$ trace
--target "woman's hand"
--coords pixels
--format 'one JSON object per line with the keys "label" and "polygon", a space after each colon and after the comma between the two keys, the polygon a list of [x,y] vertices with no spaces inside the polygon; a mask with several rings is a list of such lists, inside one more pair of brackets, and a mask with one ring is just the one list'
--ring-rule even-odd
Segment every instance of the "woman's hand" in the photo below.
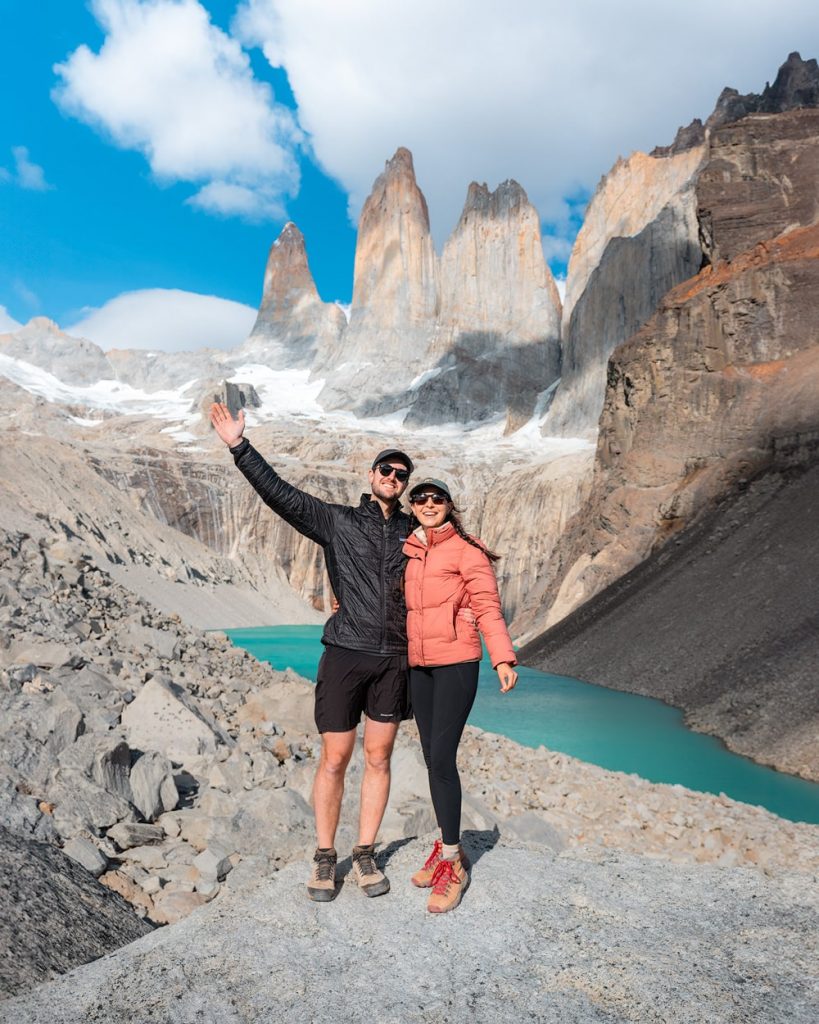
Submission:
{"label": "woman's hand", "polygon": [[244,410],[239,409],[237,420],[232,417],[226,405],[222,403],[213,403],[210,408],[209,413],[210,419],[218,435],[228,447],[235,447],[242,438],[245,427]]}
{"label": "woman's hand", "polygon": [[509,692],[516,684],[518,676],[511,665],[507,663],[499,663],[496,668],[500,682],[500,689],[502,693]]}

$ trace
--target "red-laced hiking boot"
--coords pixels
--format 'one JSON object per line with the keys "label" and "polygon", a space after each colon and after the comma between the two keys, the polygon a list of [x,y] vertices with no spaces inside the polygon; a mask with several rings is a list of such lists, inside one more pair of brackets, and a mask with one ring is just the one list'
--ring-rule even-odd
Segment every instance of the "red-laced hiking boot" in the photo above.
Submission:
{"label": "red-laced hiking boot", "polygon": [[[417,887],[430,887],[436,869],[442,858],[442,840],[436,839],[431,853],[424,864],[424,866],[411,877],[412,884]],[[462,846],[459,846],[460,858],[463,865],[466,870],[471,866],[467,855]]]}
{"label": "red-laced hiking boot", "polygon": [[432,851],[426,860],[422,868],[412,875],[411,880],[412,884],[417,887],[427,887],[431,886],[433,876],[442,856],[442,840],[436,839],[433,846]]}
{"label": "red-laced hiking boot", "polygon": [[432,913],[443,913],[456,909],[469,885],[469,875],[460,858],[452,860],[440,860],[433,876],[432,883],[432,889],[427,906],[427,910]]}
{"label": "red-laced hiking boot", "polygon": [[335,879],[337,856],[334,849],[326,850],[317,849],[314,856],[311,876],[307,884],[307,891],[310,898],[315,901],[324,902],[332,901],[337,894]]}

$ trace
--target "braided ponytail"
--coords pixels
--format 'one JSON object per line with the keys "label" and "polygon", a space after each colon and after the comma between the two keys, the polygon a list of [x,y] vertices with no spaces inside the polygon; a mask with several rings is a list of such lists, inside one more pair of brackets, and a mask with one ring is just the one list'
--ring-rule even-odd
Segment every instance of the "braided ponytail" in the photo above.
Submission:
{"label": "braided ponytail", "polygon": [[485,545],[475,540],[466,533],[463,527],[454,505],[450,513],[448,519],[452,522],[456,532],[460,537],[472,546],[482,551],[488,558],[492,562],[499,561],[501,556],[487,548]]}

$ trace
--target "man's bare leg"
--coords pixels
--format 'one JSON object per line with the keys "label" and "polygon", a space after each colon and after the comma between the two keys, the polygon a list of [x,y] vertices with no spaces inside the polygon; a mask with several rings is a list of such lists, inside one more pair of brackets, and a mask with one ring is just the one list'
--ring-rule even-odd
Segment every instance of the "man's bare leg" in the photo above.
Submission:
{"label": "man's bare leg", "polygon": [[317,832],[318,846],[325,849],[333,847],[340,814],[346,769],[355,746],[356,729],[345,732],[327,732],[322,734],[322,746],[320,759],[313,785],[313,800]]}
{"label": "man's bare leg", "polygon": [[364,773],[362,783],[359,822],[359,845],[370,845],[374,843],[385,812],[390,790],[390,762],[395,740],[400,723],[380,722],[365,717],[364,742]]}

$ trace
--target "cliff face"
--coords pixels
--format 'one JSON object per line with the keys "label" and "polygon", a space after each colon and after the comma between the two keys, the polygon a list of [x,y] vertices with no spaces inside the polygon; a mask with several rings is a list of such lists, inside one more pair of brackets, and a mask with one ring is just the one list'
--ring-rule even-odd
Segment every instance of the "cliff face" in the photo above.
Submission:
{"label": "cliff face", "polygon": [[715,130],[711,135],[708,162],[699,175],[696,187],[697,212],[705,249],[711,261],[731,260],[760,240],[773,238],[796,226],[813,224],[819,215],[819,108],[793,110],[780,114],[757,114]]}
{"label": "cliff face", "polygon": [[293,222],[288,222],[270,249],[264,279],[263,296],[256,322],[248,340],[236,353],[282,367],[308,367],[318,351],[333,352],[347,323],[343,312],[335,303],[324,303],[320,298],[309,268],[303,235]]}
{"label": "cliff face", "polygon": [[643,325],[657,307],[660,298],[676,284],[696,273],[703,261],[698,237],[697,208],[694,181],[705,155],[705,147],[697,146],[677,155],[656,158],[639,152],[618,163],[602,181],[591,201],[569,263],[562,329],[563,358],[561,381],[543,427],[543,434],[594,437],[605,390],[605,365],[613,349]]}
{"label": "cliff face", "polygon": [[600,429],[591,499],[558,546],[559,573],[546,598],[551,605],[545,625],[551,625],[644,559],[654,549],[691,522],[737,483],[770,463],[775,438],[806,435],[819,428],[819,352],[815,326],[819,303],[819,226],[789,232],[780,239],[759,244],[730,263],[720,263],[668,293],[654,319],[612,355]]}
{"label": "cliff face", "polygon": [[445,244],[440,262],[440,310],[427,378],[416,388],[407,423],[421,425],[455,420],[468,422],[485,418],[488,413],[507,410],[509,428],[514,429],[531,416],[538,395],[557,379],[560,369],[560,301],[554,281],[543,255],[539,217],[519,183],[509,180],[492,192],[484,185],[471,183],[460,221]]}

